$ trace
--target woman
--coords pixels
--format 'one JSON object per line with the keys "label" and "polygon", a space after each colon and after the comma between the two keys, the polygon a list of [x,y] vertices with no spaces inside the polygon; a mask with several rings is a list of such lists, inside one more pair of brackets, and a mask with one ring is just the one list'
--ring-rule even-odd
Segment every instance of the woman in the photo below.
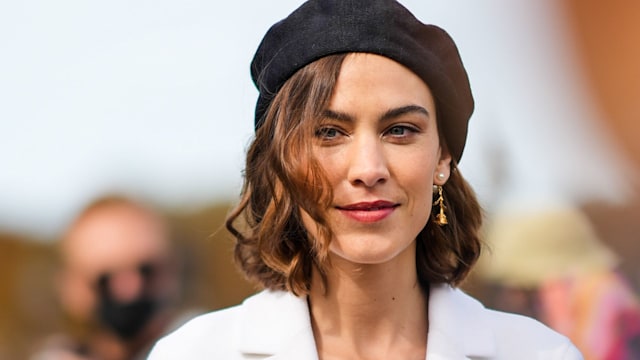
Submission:
{"label": "woman", "polygon": [[462,281],[478,257],[481,247],[478,237],[481,215],[476,197],[455,167],[462,154],[473,103],[467,76],[453,41],[442,29],[421,23],[394,0],[311,0],[269,29],[252,62],[252,76],[260,92],[256,110],[256,136],[248,152],[242,200],[226,222],[236,240],[235,257],[246,276],[266,289],[235,307],[202,316],[160,342],[155,348],[151,359],[196,358],[237,359],[461,359],[475,356],[494,359],[582,359],[571,342],[531,319],[486,310],[482,305],[454,287]]}
{"label": "woman", "polygon": [[504,209],[497,211],[485,229],[486,239],[492,248],[491,260],[483,258],[479,261],[477,272],[493,289],[493,304],[497,308],[529,315],[541,320],[550,327],[565,334],[583,354],[586,359],[640,359],[640,300],[619,268],[619,258],[600,238],[588,216],[578,208],[565,204],[555,203],[533,209]]}

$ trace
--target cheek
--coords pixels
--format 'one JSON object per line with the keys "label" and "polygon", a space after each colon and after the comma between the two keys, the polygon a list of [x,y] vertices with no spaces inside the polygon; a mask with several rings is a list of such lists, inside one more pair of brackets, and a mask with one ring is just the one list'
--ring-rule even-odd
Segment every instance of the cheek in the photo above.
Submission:
{"label": "cheek", "polygon": [[325,178],[332,184],[335,184],[345,172],[346,163],[348,160],[348,155],[344,150],[339,147],[331,148],[317,149],[314,153],[314,157]]}
{"label": "cheek", "polygon": [[78,276],[68,275],[68,277],[62,280],[61,289],[61,301],[66,310],[73,318],[80,319],[88,319],[92,316],[97,300],[93,289],[89,281]]}
{"label": "cheek", "polygon": [[431,208],[433,201],[433,184],[435,168],[435,162],[432,158],[422,155],[423,156],[406,157],[400,162],[396,164],[394,174],[399,185],[407,195],[412,209],[412,213],[419,216],[424,216],[424,213],[430,213]]}
{"label": "cheek", "polygon": [[422,186],[426,184],[432,185],[437,165],[437,159],[431,154],[425,151],[416,151],[414,152],[410,152],[400,153],[394,156],[394,160],[390,167],[399,181],[416,186]]}

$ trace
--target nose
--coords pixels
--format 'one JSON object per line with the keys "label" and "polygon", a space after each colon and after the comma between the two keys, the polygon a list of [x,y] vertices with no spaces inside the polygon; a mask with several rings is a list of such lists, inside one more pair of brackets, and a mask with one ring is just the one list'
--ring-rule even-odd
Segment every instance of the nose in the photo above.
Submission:
{"label": "nose", "polygon": [[355,186],[360,186],[371,187],[386,182],[390,176],[385,155],[381,144],[377,136],[371,136],[354,141],[349,157],[350,157],[348,176],[349,182]]}
{"label": "nose", "polygon": [[126,303],[134,300],[139,296],[140,296],[143,290],[144,284],[141,274],[134,269],[127,269],[114,273],[112,276],[110,285],[112,294],[115,299]]}

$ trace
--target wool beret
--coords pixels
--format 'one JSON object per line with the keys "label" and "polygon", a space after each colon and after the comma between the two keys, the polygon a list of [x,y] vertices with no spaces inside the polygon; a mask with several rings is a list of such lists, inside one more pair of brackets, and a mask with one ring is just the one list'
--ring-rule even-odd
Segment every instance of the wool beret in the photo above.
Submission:
{"label": "wool beret", "polygon": [[473,112],[474,104],[467,74],[454,41],[444,30],[434,25],[423,24],[404,7],[394,0],[311,0],[306,2],[288,16],[271,27],[262,40],[251,63],[251,76],[259,92],[255,115],[255,128],[260,128],[264,116],[273,98],[287,80],[299,69],[316,60],[332,54],[356,52],[372,53],[387,57],[404,65],[425,81],[434,96],[440,126],[452,157],[459,162],[465,145],[469,118]]}

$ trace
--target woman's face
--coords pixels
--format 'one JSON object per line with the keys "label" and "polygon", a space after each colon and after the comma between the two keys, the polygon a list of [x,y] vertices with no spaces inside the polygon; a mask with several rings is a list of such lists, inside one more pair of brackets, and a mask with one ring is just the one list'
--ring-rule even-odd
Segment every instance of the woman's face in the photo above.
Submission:
{"label": "woman's face", "polygon": [[[451,157],[440,148],[434,101],[429,88],[417,75],[398,63],[385,57],[369,54],[352,54],[345,58],[331,101],[316,129],[313,148],[314,155],[322,167],[333,189],[333,202],[326,215],[334,235],[330,248],[330,254],[358,264],[373,264],[387,262],[408,251],[414,251],[413,241],[428,221],[432,207],[433,183],[443,185],[449,175]],[[303,214],[304,224],[313,237],[318,234],[315,224],[307,214]],[[437,173],[443,173],[445,178],[437,178]]]}

